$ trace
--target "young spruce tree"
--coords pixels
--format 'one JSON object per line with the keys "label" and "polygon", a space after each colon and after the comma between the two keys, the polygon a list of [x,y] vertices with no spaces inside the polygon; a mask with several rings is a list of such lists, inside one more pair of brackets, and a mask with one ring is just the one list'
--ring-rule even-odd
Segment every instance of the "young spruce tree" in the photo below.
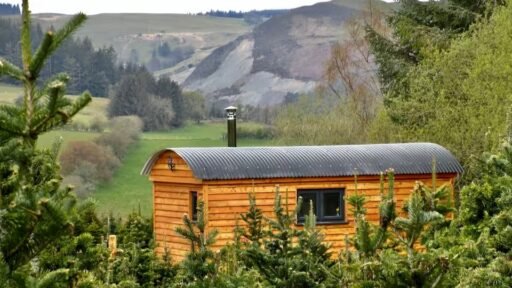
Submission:
{"label": "young spruce tree", "polygon": [[[45,63],[58,48],[86,19],[85,14],[77,14],[59,30],[47,32],[38,48],[32,52],[31,39],[31,21],[28,0],[22,1],[21,49],[22,67],[18,67],[0,57],[0,76],[7,76],[20,82],[23,87],[23,101],[21,105],[0,105],[0,287],[23,287],[34,284],[34,280],[29,277],[33,270],[30,264],[40,252],[70,230],[73,226],[70,216],[73,212],[74,198],[68,189],[60,189],[61,178],[56,160],[58,147],[52,150],[40,150],[35,148],[39,135],[64,125],[77,113],[91,101],[91,96],[86,93],[72,101],[64,96],[68,77],[64,74],[56,75],[40,88],[38,81],[39,76]],[[58,270],[47,274],[38,281],[41,288],[46,283],[55,284],[56,279],[66,278],[67,270]]]}

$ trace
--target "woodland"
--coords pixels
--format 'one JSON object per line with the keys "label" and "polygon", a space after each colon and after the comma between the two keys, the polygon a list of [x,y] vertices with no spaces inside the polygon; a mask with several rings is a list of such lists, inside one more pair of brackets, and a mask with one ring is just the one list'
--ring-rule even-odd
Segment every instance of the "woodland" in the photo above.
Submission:
{"label": "woodland", "polygon": [[[0,57],[0,75],[24,87],[18,105],[0,105],[0,287],[372,287],[512,287],[512,124],[510,118],[512,87],[512,2],[508,0],[453,0],[424,2],[412,0],[399,1],[400,8],[389,14],[370,12],[351,24],[350,37],[334,45],[324,81],[317,91],[317,100],[308,95],[294,97],[276,113],[274,121],[276,140],[286,144],[315,144],[426,141],[439,143],[454,153],[465,169],[456,190],[455,200],[451,203],[448,186],[437,186],[434,172],[431,187],[418,182],[404,207],[396,207],[393,169],[381,173],[381,199],[378,225],[366,221],[365,195],[358,193],[344,200],[355,219],[355,235],[345,238],[346,250],[331,251],[311,210],[302,229],[295,227],[297,212],[284,209],[280,193],[276,191],[273,218],[264,217],[255,199],[249,195],[250,209],[242,214],[232,243],[218,252],[210,248],[216,237],[216,232],[205,233],[204,204],[199,200],[197,222],[184,215],[183,226],[175,231],[190,244],[191,251],[180,264],[156,255],[151,221],[135,211],[124,219],[98,216],[93,200],[79,201],[71,188],[62,184],[61,171],[69,168],[58,164],[59,141],[51,149],[36,146],[38,138],[46,132],[63,127],[92,100],[89,91],[75,97],[65,97],[70,77],[62,71],[47,71],[52,56],[86,20],[85,14],[76,14],[63,27],[43,33],[32,28],[28,0],[23,0],[21,10],[19,62]],[[147,89],[149,110],[169,104],[178,115],[183,102],[163,92],[180,91],[172,81],[156,80],[141,67],[123,67],[133,73],[118,84],[128,90]],[[132,115],[129,98],[115,99],[119,103],[109,109],[112,116]],[[117,234],[117,247],[108,246],[107,237]],[[167,118],[164,125],[181,125],[176,117],[173,122]],[[133,126],[144,127],[149,118],[143,124],[134,119]],[[137,80],[144,83],[130,87]]]}

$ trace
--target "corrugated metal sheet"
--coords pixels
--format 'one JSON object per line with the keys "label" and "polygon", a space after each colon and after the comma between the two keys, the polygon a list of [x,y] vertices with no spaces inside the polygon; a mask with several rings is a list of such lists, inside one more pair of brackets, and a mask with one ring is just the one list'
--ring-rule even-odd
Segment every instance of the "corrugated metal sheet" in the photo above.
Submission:
{"label": "corrugated metal sheet", "polygon": [[438,173],[461,173],[463,170],[460,164],[450,152],[440,145],[429,143],[405,143],[399,144],[344,145],[338,146],[303,146],[281,147],[244,147],[230,148],[226,147],[214,148],[171,148],[157,152],[148,160],[141,173],[144,175],[148,175],[159,156],[166,151],[174,151],[188,163],[197,178],[208,180],[278,178],[347,176],[354,175],[377,175],[389,168],[393,168],[396,174],[430,174],[432,170],[432,159],[436,160],[436,169]]}

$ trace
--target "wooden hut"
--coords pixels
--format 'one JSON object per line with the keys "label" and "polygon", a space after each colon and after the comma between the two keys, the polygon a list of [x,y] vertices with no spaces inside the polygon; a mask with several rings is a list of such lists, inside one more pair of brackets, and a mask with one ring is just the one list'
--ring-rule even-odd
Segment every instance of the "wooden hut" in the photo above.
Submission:
{"label": "wooden hut", "polygon": [[408,197],[416,182],[432,183],[432,160],[436,160],[437,180],[439,184],[447,184],[453,189],[455,179],[462,171],[462,167],[447,149],[433,143],[408,143],[400,144],[356,145],[334,146],[207,148],[171,148],[156,152],[147,162],[142,171],[153,183],[154,225],[159,254],[168,248],[174,260],[179,261],[189,250],[189,244],[176,234],[175,228],[183,224],[182,219],[185,213],[195,218],[197,200],[204,199],[208,229],[216,229],[220,232],[214,248],[219,248],[233,240],[233,231],[240,214],[246,212],[249,206],[248,196],[252,192],[256,197],[258,206],[268,217],[272,215],[276,185],[279,185],[283,198],[287,195],[289,204],[293,209],[300,195],[305,201],[313,200],[317,217],[317,223],[334,249],[342,248],[346,234],[354,234],[354,222],[345,202],[346,197],[354,192],[354,175],[358,175],[358,191],[367,195],[368,220],[378,221],[380,173],[391,167],[395,172],[396,200],[399,208]]}

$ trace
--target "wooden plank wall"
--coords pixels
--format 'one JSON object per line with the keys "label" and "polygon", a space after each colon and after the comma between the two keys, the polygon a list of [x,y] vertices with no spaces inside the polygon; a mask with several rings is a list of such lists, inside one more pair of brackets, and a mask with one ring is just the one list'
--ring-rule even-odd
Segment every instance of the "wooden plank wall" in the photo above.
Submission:
{"label": "wooden plank wall", "polygon": [[[233,241],[233,230],[237,224],[242,225],[239,215],[248,211],[248,198],[250,193],[255,193],[257,205],[267,217],[272,217],[276,185],[279,185],[283,205],[288,194],[288,206],[292,212],[296,204],[296,193],[298,189],[345,188],[345,198],[355,193],[354,177],[346,177],[342,178],[317,178],[295,179],[270,179],[254,181],[205,181],[204,191],[208,194],[208,223],[209,229],[217,229],[219,233],[214,249],[216,250]],[[345,224],[329,224],[317,225],[325,235],[325,240],[331,244],[332,252],[336,255],[344,246],[345,235],[354,235],[354,220],[349,210],[349,206],[345,203],[345,218],[349,222]],[[378,176],[370,177],[360,177],[358,179],[358,191],[366,196],[367,219],[377,224],[379,219],[378,208],[381,199],[380,194],[380,182]],[[410,176],[397,174],[395,182],[395,198],[397,202],[397,207],[401,208],[406,199],[407,201],[417,179],[431,186],[431,175],[418,175]],[[453,182],[455,175],[438,175],[437,186],[447,183],[453,188]]]}
{"label": "wooden plank wall", "polygon": [[[158,255],[163,255],[166,248],[175,262],[182,260],[190,248],[189,243],[175,232],[176,227],[183,225],[183,217],[185,213],[190,216],[191,210],[191,205],[190,192],[194,191],[198,192],[198,198],[202,197],[202,191],[201,180],[194,178],[191,170],[181,158],[174,153],[168,152],[161,156],[153,168],[149,179],[153,182],[153,212],[154,230],[157,246],[156,250]],[[174,170],[170,171],[167,164],[167,159],[169,156],[173,157],[173,161],[176,165]]]}

